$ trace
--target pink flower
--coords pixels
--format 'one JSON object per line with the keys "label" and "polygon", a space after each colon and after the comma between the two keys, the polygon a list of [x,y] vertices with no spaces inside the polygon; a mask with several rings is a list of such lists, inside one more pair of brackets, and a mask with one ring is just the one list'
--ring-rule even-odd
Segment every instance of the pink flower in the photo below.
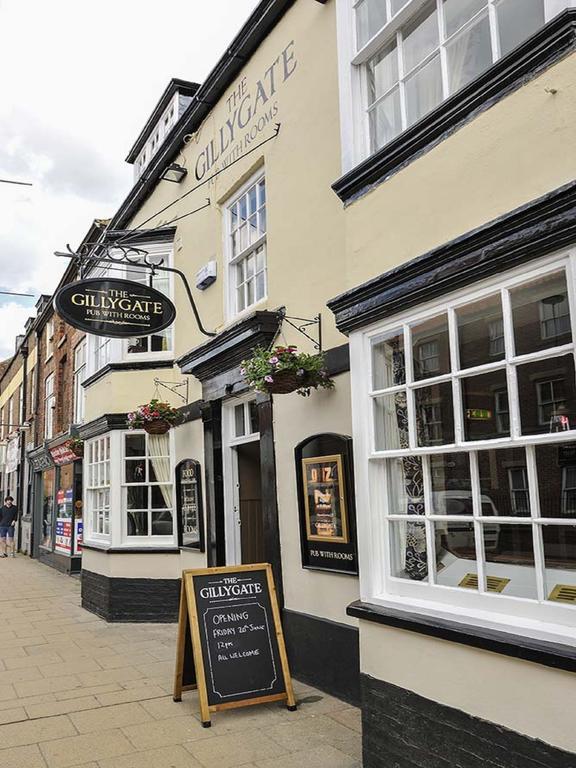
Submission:
{"label": "pink flower", "polygon": [[273,383],[273,378],[271,375],[267,375],[264,377],[264,381],[268,383]]}
{"label": "pink flower", "polygon": [[240,368],[240,373],[241,375],[245,375],[246,373],[246,369],[243,367]]}
{"label": "pink flower", "polygon": [[276,365],[279,361],[278,357],[274,356],[269,359],[269,363],[272,365]]}

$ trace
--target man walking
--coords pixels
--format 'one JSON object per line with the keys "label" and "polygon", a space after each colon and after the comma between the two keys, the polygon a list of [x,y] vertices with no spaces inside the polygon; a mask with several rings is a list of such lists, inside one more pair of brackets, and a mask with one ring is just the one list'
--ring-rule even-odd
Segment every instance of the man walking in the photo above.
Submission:
{"label": "man walking", "polygon": [[0,509],[0,557],[6,557],[10,554],[15,558],[14,543],[15,522],[18,512],[12,496],[6,496],[4,505]]}

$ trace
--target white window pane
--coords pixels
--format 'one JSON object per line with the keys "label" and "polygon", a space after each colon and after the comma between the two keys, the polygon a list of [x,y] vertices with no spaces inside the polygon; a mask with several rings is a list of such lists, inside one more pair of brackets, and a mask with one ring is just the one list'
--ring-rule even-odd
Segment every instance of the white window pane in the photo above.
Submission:
{"label": "white window pane", "polygon": [[393,515],[424,515],[425,511],[423,470],[422,457],[414,456],[407,456],[388,461],[389,491],[389,513]]}
{"label": "white window pane", "polygon": [[254,296],[255,286],[255,282],[253,277],[246,284],[246,297],[247,307],[254,303],[255,299]]}
{"label": "white window pane", "polygon": [[260,300],[265,297],[266,291],[266,276],[265,272],[259,272],[256,277],[256,301]]}
{"label": "white window pane", "polygon": [[248,234],[247,225],[243,224],[240,228],[239,233],[239,245],[240,251],[244,250],[248,244]]}
{"label": "white window pane", "polygon": [[249,240],[250,244],[254,243],[257,239],[259,235],[258,236],[257,214],[254,214],[249,220]]}
{"label": "white window pane", "polygon": [[412,125],[441,102],[443,97],[440,57],[436,56],[427,64],[406,80],[406,104],[408,125]]}
{"label": "white window pane", "polygon": [[267,220],[266,209],[264,208],[259,211],[259,231],[261,235],[266,233],[267,225]]}
{"label": "white window pane", "polygon": [[488,577],[504,578],[508,580],[501,592],[504,595],[536,599],[537,595],[534,562],[534,551],[531,525],[507,524],[492,524],[483,525],[485,555],[486,559],[486,572]]}
{"label": "white window pane", "polygon": [[436,523],[434,527],[437,575],[437,584],[453,587],[463,586],[462,581],[468,574],[472,574],[475,578],[467,588],[477,588],[477,573],[474,524],[466,522],[446,522]]}
{"label": "white window pane", "polygon": [[256,185],[250,189],[248,193],[249,203],[249,213],[250,215],[256,212],[257,206],[257,190]]}
{"label": "white window pane", "polygon": [[375,151],[386,144],[401,132],[402,128],[399,91],[397,89],[386,97],[376,106],[370,111],[370,131],[372,147],[372,151]]}
{"label": "white window pane", "polygon": [[262,271],[265,267],[265,252],[263,247],[260,247],[256,253],[256,268],[257,272]]}
{"label": "white window pane", "polygon": [[426,580],[428,573],[428,565],[425,524],[421,522],[405,521],[407,522],[394,522],[390,524],[391,550],[391,572],[393,577],[416,581]]}
{"label": "white window pane", "polygon": [[234,407],[235,437],[243,437],[245,434],[244,407],[244,404],[239,404]]}
{"label": "white window pane", "polygon": [[255,263],[256,259],[254,254],[253,254],[246,258],[245,262],[246,266],[246,278],[249,279],[253,277],[255,272]]}
{"label": "white window pane", "polygon": [[243,196],[239,202],[239,215],[241,222],[245,221],[247,217],[247,197]]}
{"label": "white window pane", "polygon": [[455,32],[478,12],[487,5],[486,0],[444,0],[444,15],[445,19],[446,35],[449,36]]}
{"label": "white window pane", "polygon": [[237,311],[241,311],[246,307],[244,296],[244,287],[243,285],[238,288],[236,292],[237,302]]}
{"label": "white window pane", "polygon": [[401,392],[379,397],[374,400],[375,439],[375,450],[388,450],[408,447],[408,418],[406,392]]}
{"label": "white window pane", "polygon": [[447,47],[450,88],[450,92],[454,92],[469,83],[492,64],[492,53],[489,21],[487,14],[482,16],[469,27],[453,39]]}
{"label": "white window pane", "polygon": [[386,4],[384,0],[366,0],[356,9],[357,41],[358,48],[362,47],[383,27],[386,22]]}
{"label": "white window pane", "polygon": [[261,206],[265,204],[266,200],[266,193],[265,180],[262,180],[259,184],[258,186],[259,190],[259,205]]}
{"label": "white window pane", "polygon": [[436,3],[432,2],[427,4],[420,14],[403,30],[403,39],[404,71],[409,72],[429,55],[439,44],[439,38]]}
{"label": "white window pane", "polygon": [[368,69],[368,79],[369,103],[373,102],[392,88],[398,81],[398,57],[396,45],[395,44],[386,48],[381,51],[369,62]]}
{"label": "white window pane", "polygon": [[503,0],[497,7],[497,11],[500,41],[501,55],[505,55],[530,36],[545,23],[544,8],[544,0]]}
{"label": "white window pane", "polygon": [[372,345],[372,386],[374,390],[378,390],[405,383],[405,370],[404,337],[401,330],[388,333],[373,340]]}

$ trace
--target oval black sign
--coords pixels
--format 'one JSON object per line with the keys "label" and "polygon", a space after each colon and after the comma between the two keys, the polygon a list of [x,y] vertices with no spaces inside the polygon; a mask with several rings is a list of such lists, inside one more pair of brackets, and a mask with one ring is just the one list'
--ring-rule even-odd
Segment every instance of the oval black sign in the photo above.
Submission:
{"label": "oval black sign", "polygon": [[99,336],[118,338],[138,337],[154,334],[166,328],[174,322],[176,310],[172,302],[164,295],[151,287],[127,280],[110,278],[90,278],[65,286],[58,291],[54,298],[54,306],[59,315],[70,325],[80,330]]}

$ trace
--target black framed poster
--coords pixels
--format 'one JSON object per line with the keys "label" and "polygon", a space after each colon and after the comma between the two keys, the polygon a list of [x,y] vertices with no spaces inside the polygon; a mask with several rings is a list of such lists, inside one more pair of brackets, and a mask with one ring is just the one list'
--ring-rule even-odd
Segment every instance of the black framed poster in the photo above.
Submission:
{"label": "black framed poster", "polygon": [[192,458],[180,461],[176,468],[176,495],[178,518],[178,532],[179,546],[198,549],[203,553],[205,548],[204,541],[203,507],[202,496],[201,467],[200,463]]}
{"label": "black framed poster", "polygon": [[350,437],[329,433],[309,437],[295,448],[296,474],[298,494],[302,563],[304,568],[332,571],[356,575],[358,571],[356,543],[356,527],[354,495],[352,441]]}

